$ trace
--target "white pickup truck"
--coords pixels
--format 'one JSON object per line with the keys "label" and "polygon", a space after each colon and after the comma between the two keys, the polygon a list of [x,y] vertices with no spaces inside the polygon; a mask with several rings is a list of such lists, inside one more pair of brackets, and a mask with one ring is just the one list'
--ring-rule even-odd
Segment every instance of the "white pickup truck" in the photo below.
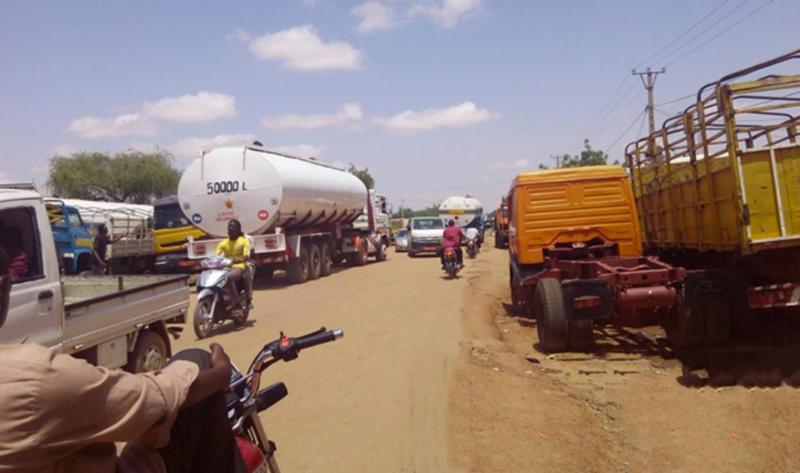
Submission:
{"label": "white pickup truck", "polygon": [[188,289],[185,276],[117,276],[61,277],[53,237],[47,212],[41,196],[32,190],[0,189],[0,243],[12,259],[12,287],[7,321],[0,331],[0,343],[39,343],[59,352],[73,355],[99,365],[115,368],[124,367],[133,373],[161,368],[171,354],[168,333],[177,334],[167,323],[184,323],[188,305]]}

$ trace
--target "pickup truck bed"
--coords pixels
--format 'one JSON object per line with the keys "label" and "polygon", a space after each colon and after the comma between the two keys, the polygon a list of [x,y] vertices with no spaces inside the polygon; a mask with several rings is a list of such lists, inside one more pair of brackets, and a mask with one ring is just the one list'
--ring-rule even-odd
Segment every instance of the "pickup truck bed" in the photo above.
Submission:
{"label": "pickup truck bed", "polygon": [[183,323],[188,305],[186,276],[162,276],[148,275],[137,276],[63,277],[63,281],[65,308],[65,321],[62,351],[66,353],[78,352],[88,347],[135,332],[140,328],[158,321],[171,314],[177,314],[172,320]]}

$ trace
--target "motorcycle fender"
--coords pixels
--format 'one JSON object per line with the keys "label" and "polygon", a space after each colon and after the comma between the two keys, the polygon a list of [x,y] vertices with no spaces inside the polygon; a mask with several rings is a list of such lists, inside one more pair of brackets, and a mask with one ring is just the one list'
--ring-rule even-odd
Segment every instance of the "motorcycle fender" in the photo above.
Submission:
{"label": "motorcycle fender", "polygon": [[203,288],[197,295],[197,301],[201,300],[206,297],[213,297],[216,295],[216,291],[214,289],[208,288]]}
{"label": "motorcycle fender", "polygon": [[267,464],[265,456],[259,447],[246,438],[240,436],[236,436],[236,443],[242,458],[244,461],[247,471],[251,473],[267,473]]}

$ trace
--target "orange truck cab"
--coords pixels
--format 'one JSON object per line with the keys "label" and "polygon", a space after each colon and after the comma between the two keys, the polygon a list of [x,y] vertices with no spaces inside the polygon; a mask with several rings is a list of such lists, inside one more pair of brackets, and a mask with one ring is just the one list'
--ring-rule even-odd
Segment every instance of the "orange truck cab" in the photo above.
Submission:
{"label": "orange truck cab", "polygon": [[646,315],[667,311],[678,303],[683,270],[672,267],[654,258],[643,257],[639,221],[628,175],[621,166],[593,166],[526,172],[517,176],[508,195],[509,215],[509,277],[513,304],[537,319],[541,347],[546,351],[587,350],[593,346],[593,321],[619,317],[622,323],[635,323]]}

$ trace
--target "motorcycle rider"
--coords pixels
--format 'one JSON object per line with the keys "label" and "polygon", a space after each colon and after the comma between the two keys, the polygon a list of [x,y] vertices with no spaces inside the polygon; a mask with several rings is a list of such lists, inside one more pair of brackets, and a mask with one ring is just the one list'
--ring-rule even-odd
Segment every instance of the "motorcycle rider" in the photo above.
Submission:
{"label": "motorcycle rider", "polygon": [[480,249],[480,233],[478,229],[474,227],[468,227],[465,232],[465,236],[466,240],[470,240],[476,245],[476,249]]}
{"label": "motorcycle rider", "polygon": [[[197,471],[220,471],[242,473],[245,469],[226,415],[225,394],[231,375],[231,363],[221,346],[212,343],[209,352],[196,349],[181,351],[174,356],[171,363],[159,371],[137,374],[94,366],[84,360],[57,353],[34,343],[0,344],[0,387],[0,470],[21,473],[65,471],[103,473],[185,473]],[[10,290],[9,261],[4,249],[0,245],[0,328],[6,319]],[[114,442],[127,442],[119,456]]]}
{"label": "motorcycle rider", "polygon": [[224,239],[217,245],[216,254],[221,255],[232,260],[233,262],[229,276],[231,284],[228,285],[230,296],[237,306],[242,306],[239,295],[239,292],[236,286],[236,282],[243,280],[245,286],[247,297],[246,303],[248,308],[252,309],[253,305],[252,300],[252,292],[253,278],[252,271],[248,262],[250,257],[251,247],[250,241],[242,231],[240,221],[233,219],[228,222],[228,238]]}
{"label": "motorcycle rider", "polygon": [[448,224],[443,233],[442,247],[440,248],[442,268],[444,268],[444,248],[452,248],[455,250],[459,267],[463,267],[463,253],[461,247],[461,242],[464,238],[464,234],[461,228],[455,226],[455,222],[451,219]]}

